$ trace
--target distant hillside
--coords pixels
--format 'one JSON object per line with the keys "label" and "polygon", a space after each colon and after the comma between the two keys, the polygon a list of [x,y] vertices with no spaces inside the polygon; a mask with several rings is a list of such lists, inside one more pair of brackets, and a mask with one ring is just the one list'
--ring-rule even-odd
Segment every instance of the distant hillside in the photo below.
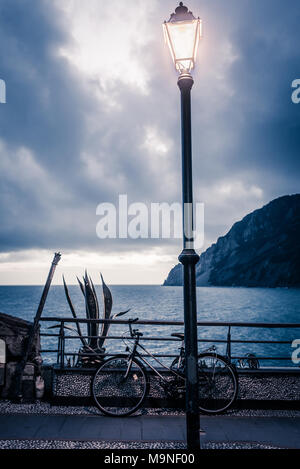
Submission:
{"label": "distant hillside", "polygon": [[[219,286],[300,287],[300,194],[288,196],[284,196],[274,200],[262,208],[249,214],[239,222],[235,223],[227,234],[219,239],[201,255],[196,272],[197,286]],[[170,272],[164,284],[166,286],[182,285],[182,267],[179,263]]]}

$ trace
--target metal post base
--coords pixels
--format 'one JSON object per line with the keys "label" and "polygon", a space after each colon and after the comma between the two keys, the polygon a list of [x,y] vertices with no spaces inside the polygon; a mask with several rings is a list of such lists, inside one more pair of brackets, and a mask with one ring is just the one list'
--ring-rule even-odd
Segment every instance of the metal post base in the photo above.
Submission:
{"label": "metal post base", "polygon": [[195,268],[199,258],[198,254],[192,249],[184,249],[179,257],[179,261],[183,264],[184,274],[184,308],[185,330],[185,351],[186,385],[186,417],[187,439],[187,447],[191,451],[200,449],[200,426],[198,400],[198,387],[197,364],[198,358],[197,335],[197,319],[196,296],[196,281]]}

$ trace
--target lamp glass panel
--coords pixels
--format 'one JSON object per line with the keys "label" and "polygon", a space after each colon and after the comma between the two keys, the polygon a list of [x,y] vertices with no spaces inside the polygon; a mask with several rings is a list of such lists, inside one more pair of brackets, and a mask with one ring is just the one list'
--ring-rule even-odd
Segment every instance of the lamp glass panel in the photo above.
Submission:
{"label": "lamp glass panel", "polygon": [[198,45],[199,42],[200,30],[199,20],[195,20],[191,21],[178,21],[173,23],[169,22],[164,24],[167,29],[165,32],[166,39],[170,49],[173,60],[177,69],[180,70],[190,70],[193,68]]}

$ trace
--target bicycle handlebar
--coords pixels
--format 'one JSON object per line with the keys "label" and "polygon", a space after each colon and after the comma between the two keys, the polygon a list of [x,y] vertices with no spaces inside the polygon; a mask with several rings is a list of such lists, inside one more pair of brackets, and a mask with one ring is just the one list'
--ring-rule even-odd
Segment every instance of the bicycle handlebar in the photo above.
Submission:
{"label": "bicycle handlebar", "polygon": [[131,337],[133,337],[136,331],[132,330],[132,324],[138,321],[139,319],[140,318],[137,318],[133,319],[129,319],[129,324],[128,322],[129,328],[129,329]]}
{"label": "bicycle handlebar", "polygon": [[129,319],[129,323],[133,323],[138,321],[139,319],[140,318],[131,319],[133,318]]}

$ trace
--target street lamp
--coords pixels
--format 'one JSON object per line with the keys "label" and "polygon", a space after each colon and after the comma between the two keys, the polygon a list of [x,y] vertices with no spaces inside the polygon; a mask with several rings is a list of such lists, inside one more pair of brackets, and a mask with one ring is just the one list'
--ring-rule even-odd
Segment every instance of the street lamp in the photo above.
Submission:
{"label": "street lamp", "polygon": [[165,40],[169,46],[170,52],[176,68],[180,73],[186,72],[189,73],[194,68],[200,39],[202,34],[202,21],[198,18],[197,20],[192,13],[180,2],[180,6],[176,8],[175,13],[172,13],[168,22],[165,21],[163,25]]}
{"label": "street lamp", "polygon": [[195,64],[199,41],[202,34],[202,23],[200,19],[196,19],[190,11],[181,2],[168,21],[163,24],[165,39],[168,45],[176,69],[179,73],[178,84],[181,94],[182,155],[182,185],[183,207],[183,250],[179,257],[179,261],[183,264],[184,300],[185,346],[186,398],[186,414],[187,444],[189,450],[200,449],[200,431],[198,401],[198,374],[197,317],[196,292],[196,267],[199,257],[194,248],[193,203],[192,170],[191,112],[191,90],[194,82],[190,72],[194,68]]}

